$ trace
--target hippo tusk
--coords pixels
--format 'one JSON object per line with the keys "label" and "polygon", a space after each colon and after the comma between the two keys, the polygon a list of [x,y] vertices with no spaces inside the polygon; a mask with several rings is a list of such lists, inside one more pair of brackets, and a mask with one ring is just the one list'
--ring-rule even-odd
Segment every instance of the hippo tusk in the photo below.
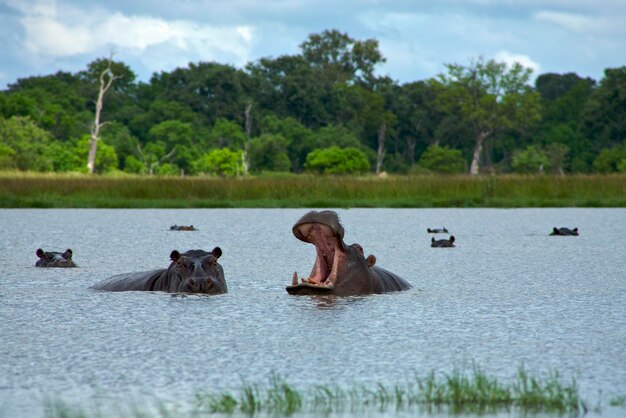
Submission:
{"label": "hippo tusk", "polygon": [[298,279],[297,272],[298,271],[294,272],[292,280],[292,285],[297,285],[298,283]]}

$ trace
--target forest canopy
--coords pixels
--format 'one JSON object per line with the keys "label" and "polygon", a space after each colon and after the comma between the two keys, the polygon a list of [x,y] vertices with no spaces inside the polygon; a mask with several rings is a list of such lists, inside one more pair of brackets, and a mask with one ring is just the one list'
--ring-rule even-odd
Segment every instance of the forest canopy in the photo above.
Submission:
{"label": "forest canopy", "polygon": [[108,67],[114,79],[103,98],[94,168],[95,173],[122,172],[156,175],[207,175],[234,176],[249,173],[277,172],[337,174],[434,172],[439,173],[589,173],[626,172],[626,66],[606,69],[601,80],[583,78],[574,73],[558,74],[549,73],[533,76],[532,69],[477,57],[464,64],[449,62],[437,77],[401,84],[374,71],[385,60],[375,39],[358,40],[336,30],[327,30],[302,41],[299,54],[263,58],[240,69],[216,62],[190,63],[187,67],[153,74],[149,82],[137,82],[135,73],[125,63],[104,58],[95,60],[77,73],[62,72],[20,79],[0,92],[0,170],[87,172],[87,161],[101,76]]}

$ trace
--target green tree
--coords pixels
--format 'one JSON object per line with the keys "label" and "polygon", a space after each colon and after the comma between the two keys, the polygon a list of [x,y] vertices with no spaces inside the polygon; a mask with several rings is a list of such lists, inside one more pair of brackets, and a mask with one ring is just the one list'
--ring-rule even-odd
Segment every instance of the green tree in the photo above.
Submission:
{"label": "green tree", "polygon": [[326,30],[319,34],[311,34],[300,46],[304,58],[315,68],[321,69],[324,77],[333,83],[345,83],[349,82],[356,83],[371,84],[375,77],[374,70],[376,65],[386,62],[378,48],[378,41],[374,39],[368,39],[364,41],[355,40],[347,35],[336,30]]}
{"label": "green tree", "polygon": [[224,176],[234,176],[239,175],[242,171],[241,160],[242,162],[242,151],[240,150],[233,151],[227,148],[223,148],[221,149],[215,149],[205,154],[199,159],[194,162],[194,168],[196,173]]}
{"label": "green tree", "polygon": [[260,130],[262,134],[277,134],[282,136],[288,141],[288,154],[291,162],[291,166],[294,172],[302,172],[303,166],[307,153],[316,147],[312,142],[313,132],[292,117],[280,118],[272,114],[265,116],[260,123]]}
{"label": "green tree", "polygon": [[307,156],[305,166],[308,170],[324,174],[358,174],[368,172],[370,167],[368,159],[365,153],[354,147],[340,148],[336,146],[323,149],[317,149],[313,151]]}
{"label": "green tree", "polygon": [[215,147],[222,148],[226,147],[232,149],[243,149],[246,140],[246,136],[241,127],[236,122],[227,120],[223,118],[218,118],[215,122],[209,134],[209,142],[210,146]]}
{"label": "green tree", "polygon": [[534,145],[530,145],[523,150],[516,150],[513,154],[512,168],[515,172],[522,173],[543,173],[545,169],[549,166],[549,159],[543,151]]}
{"label": "green tree", "polygon": [[[49,152],[52,142],[52,138],[50,134],[36,125],[29,117],[15,116],[8,119],[0,119],[0,143],[3,147],[4,163],[5,168],[11,168],[19,170],[48,171],[52,170],[53,166],[53,162]],[[8,156],[12,156],[11,161],[7,160]]]}
{"label": "green tree", "polygon": [[506,130],[519,132],[530,127],[540,119],[540,109],[539,96],[527,84],[533,71],[517,63],[510,68],[493,60],[484,61],[482,58],[468,66],[456,64],[446,64],[447,74],[440,74],[438,81],[441,87],[438,97],[440,109],[448,113],[458,112],[471,128],[473,132],[474,147],[470,169],[472,175],[478,174],[480,169],[480,161],[486,141]]}
{"label": "green tree", "polygon": [[280,135],[272,135],[267,134],[254,138],[250,142],[250,167],[252,171],[257,172],[267,171],[286,172],[290,170],[290,163],[287,151],[288,144],[286,139]]}
{"label": "green tree", "polygon": [[622,171],[621,168],[626,157],[626,140],[620,145],[602,149],[593,162],[593,168],[595,172],[604,173],[608,173]]}
{"label": "green tree", "polygon": [[250,82],[246,73],[229,65],[203,62],[198,64],[190,63],[188,68],[178,68],[170,73],[163,72],[152,77],[151,81],[160,98],[167,101],[173,101],[187,106],[205,121],[205,126],[211,126],[219,117],[235,121],[242,126],[244,122],[243,110],[249,99]]}
{"label": "green tree", "polygon": [[177,120],[169,120],[160,123],[152,127],[148,133],[148,136],[152,142],[164,144],[166,151],[163,155],[170,153],[169,161],[185,172],[191,171],[191,164],[200,154],[195,144],[194,137],[194,133],[191,124],[182,122]]}
{"label": "green tree", "polygon": [[0,144],[0,170],[14,169],[15,167],[14,163],[16,155],[16,151],[4,144]]}
{"label": "green tree", "polygon": [[332,111],[336,106],[336,99],[331,85],[320,77],[319,70],[315,70],[302,56],[281,56],[275,59],[263,58],[257,63],[251,64],[247,67],[254,86],[254,101],[260,108],[281,118],[290,117],[301,122],[305,126],[314,129],[327,124],[333,120]]}
{"label": "green tree", "polygon": [[626,136],[626,66],[605,70],[604,77],[587,102],[584,111],[582,130],[584,135],[592,141],[593,149],[596,153],[602,149],[620,145]]}
{"label": "green tree", "polygon": [[[101,140],[100,139],[98,147],[98,152],[95,157],[94,172],[100,174],[115,171],[118,169],[118,158],[114,148]],[[72,170],[73,171],[87,172],[87,168],[83,162],[87,160],[89,148],[89,144],[91,139],[89,135],[85,135],[77,141],[74,148],[74,155],[78,157],[77,160],[80,161],[80,165]]]}
{"label": "green tree", "polygon": [[165,164],[169,164],[172,157],[177,149],[168,148],[166,144],[162,141],[153,141],[155,142],[150,142],[143,147],[139,147],[139,160],[143,163],[146,168],[146,172],[150,175],[155,174],[159,166]]}
{"label": "green tree", "polygon": [[451,149],[447,147],[443,147],[436,145],[430,145],[421,155],[419,161],[420,166],[435,172],[450,174],[457,173],[463,173],[466,169],[466,163],[461,154],[460,150]]}
{"label": "green tree", "polygon": [[419,81],[404,84],[395,88],[392,109],[397,116],[398,122],[397,128],[398,132],[398,137],[401,141],[401,148],[410,166],[414,164],[416,155],[421,154],[428,146],[436,141],[435,136],[436,131],[441,122],[443,116],[437,107],[436,96],[436,90],[430,82]]}

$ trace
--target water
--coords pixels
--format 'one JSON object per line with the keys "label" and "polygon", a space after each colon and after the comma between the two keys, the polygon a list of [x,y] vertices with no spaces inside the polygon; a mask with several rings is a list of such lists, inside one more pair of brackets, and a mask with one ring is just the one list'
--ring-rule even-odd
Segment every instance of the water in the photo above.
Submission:
{"label": "water", "polygon": [[[398,384],[432,371],[442,374],[477,363],[487,375],[511,381],[521,365],[539,378],[555,370],[578,381],[582,397],[592,404],[602,403],[602,417],[625,416],[625,408],[607,406],[610,399],[626,394],[626,209],[360,209],[338,210],[346,231],[346,243],[359,242],[378,264],[406,278],[414,287],[412,291],[362,297],[326,299],[289,296],[284,289],[296,269],[301,276],[311,272],[315,248],[292,237],[291,226],[306,210],[296,209],[103,210],[0,210],[0,415],[11,417],[42,416],[45,399],[60,399],[77,405],[144,400],[190,403],[195,393],[241,389],[242,382],[266,384],[273,371],[300,390],[320,384],[354,385],[373,383]],[[174,296],[163,293],[135,292],[109,293],[88,290],[88,286],[115,274],[166,267],[171,250],[210,249],[220,245],[229,294],[217,296]],[[51,251],[73,250],[77,269],[42,269],[34,267],[38,247]],[[444,227],[456,236],[456,249],[431,248],[427,227]],[[553,226],[579,227],[580,237],[548,237]],[[193,224],[199,231],[168,231],[172,224]]]}

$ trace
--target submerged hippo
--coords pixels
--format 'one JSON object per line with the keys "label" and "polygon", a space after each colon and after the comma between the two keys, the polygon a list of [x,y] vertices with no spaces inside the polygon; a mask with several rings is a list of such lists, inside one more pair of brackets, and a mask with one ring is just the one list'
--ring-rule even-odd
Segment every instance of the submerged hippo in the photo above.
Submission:
{"label": "submerged hippo", "polygon": [[39,258],[34,266],[39,267],[77,267],[72,258],[73,253],[71,249],[67,249],[64,253],[56,252],[47,252],[40,248],[36,250],[36,254]]}
{"label": "submerged hippo", "polygon": [[136,273],[130,273],[117,275],[90,287],[93,289],[107,291],[163,291],[173,293],[192,293],[221,294],[227,292],[227,287],[222,266],[217,261],[222,254],[222,250],[216,246],[210,253],[203,250],[190,250],[182,254],[175,250],[170,255],[171,262],[168,268]]}
{"label": "submerged hippo", "polygon": [[431,247],[438,248],[446,248],[455,247],[454,242],[455,242],[455,238],[453,235],[448,238],[450,239],[445,239],[435,240],[435,237],[431,238]]}
{"label": "submerged hippo", "polygon": [[558,235],[559,236],[577,236],[579,235],[577,227],[572,229],[566,228],[558,228],[554,227],[552,232],[549,234],[552,236]]}
{"label": "submerged hippo", "polygon": [[427,232],[430,233],[448,233],[448,230],[444,227],[442,228],[438,228],[430,229],[432,228],[427,228]]}
{"label": "submerged hippo", "polygon": [[302,241],[315,245],[317,256],[309,278],[298,283],[298,275],[294,273],[292,285],[285,287],[288,293],[294,295],[327,294],[346,296],[406,290],[412,287],[407,281],[393,273],[374,265],[377,259],[372,255],[365,258],[363,248],[358,244],[346,245],[343,240],[344,236],[344,230],[336,213],[332,211],[311,211],[298,220],[292,228],[293,234]]}
{"label": "submerged hippo", "polygon": [[196,231],[197,229],[192,225],[172,225],[170,228],[170,230],[177,231]]}

